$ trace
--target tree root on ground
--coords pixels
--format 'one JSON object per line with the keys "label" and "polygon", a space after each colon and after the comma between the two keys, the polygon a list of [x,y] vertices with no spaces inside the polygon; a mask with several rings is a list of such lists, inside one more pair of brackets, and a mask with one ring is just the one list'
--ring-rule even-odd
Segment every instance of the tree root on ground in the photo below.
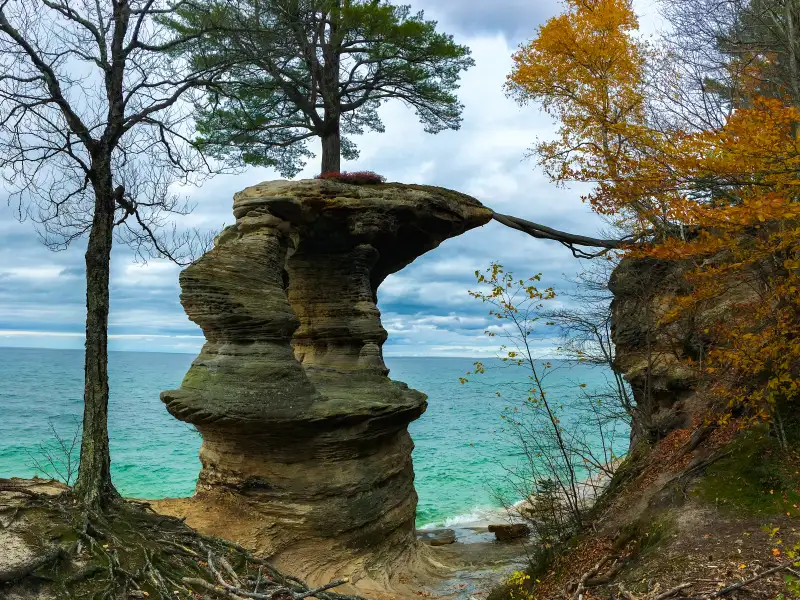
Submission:
{"label": "tree root on ground", "polygon": [[322,600],[362,600],[357,597],[328,591],[348,582],[343,579],[312,589],[299,579],[283,573],[237,544],[199,534],[179,519],[157,514],[144,503],[113,501],[103,513],[83,510],[68,491],[56,497],[29,493],[25,490],[26,501],[20,504],[13,530],[6,529],[26,540],[28,546],[40,548],[36,557],[0,571],[0,592],[34,581],[39,586],[49,587],[56,597],[107,600],[138,598],[165,600],[216,598],[231,600],[302,600],[313,597]]}

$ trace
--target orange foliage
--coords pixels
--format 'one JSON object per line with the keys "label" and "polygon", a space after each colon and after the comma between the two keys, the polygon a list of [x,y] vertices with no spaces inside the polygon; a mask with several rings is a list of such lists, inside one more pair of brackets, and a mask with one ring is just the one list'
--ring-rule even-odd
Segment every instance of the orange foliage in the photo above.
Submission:
{"label": "orange foliage", "polygon": [[798,136],[799,111],[783,90],[766,90],[758,70],[770,68],[773,58],[765,55],[756,60],[731,59],[729,67],[739,84],[727,118],[719,128],[673,123],[668,127],[649,124],[646,109],[649,101],[669,102],[663,92],[646,86],[646,69],[657,54],[636,38],[637,20],[629,0],[565,0],[566,11],[540,27],[537,37],[514,55],[514,68],[506,83],[509,93],[521,102],[536,101],[560,123],[557,139],[536,144],[534,151],[553,180],[559,183],[574,181],[594,183],[593,191],[585,197],[597,212],[611,215],[651,243],[630,252],[688,264],[692,293],[677,299],[666,319],[697,313],[698,337],[705,342],[705,352],[694,361],[707,374],[713,390],[732,408],[746,406],[751,419],[773,419],[777,404],[798,400],[800,359],[800,147]]}

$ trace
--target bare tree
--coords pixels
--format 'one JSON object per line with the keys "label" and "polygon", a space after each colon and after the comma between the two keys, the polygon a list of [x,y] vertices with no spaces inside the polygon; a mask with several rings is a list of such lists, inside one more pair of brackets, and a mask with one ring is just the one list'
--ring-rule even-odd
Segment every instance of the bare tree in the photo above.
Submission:
{"label": "bare tree", "polygon": [[170,191],[175,183],[189,183],[210,170],[187,136],[190,111],[185,110],[191,91],[214,82],[215,72],[198,70],[173,54],[195,41],[200,32],[178,38],[164,32],[160,22],[187,2],[166,0],[1,0],[0,5],[0,168],[21,217],[34,219],[41,235],[50,248],[62,249],[81,236],[88,234],[86,254],[86,324],[83,434],[76,491],[85,503],[100,506],[117,495],[111,482],[107,424],[108,402],[107,343],[111,249],[114,238],[132,245],[139,257],[164,256],[180,262],[188,259],[192,237],[173,240],[161,228],[170,223],[170,214],[182,214],[191,209]]}
{"label": "bare tree", "polygon": [[610,374],[603,389],[594,389],[585,393],[594,417],[601,418],[601,412],[610,420],[623,420],[629,424],[636,410],[629,386],[615,364],[616,350],[612,337],[612,305],[613,295],[607,286],[612,273],[620,261],[610,256],[608,260],[590,261],[571,283],[575,290],[567,294],[571,302],[563,308],[545,312],[545,318],[559,328],[561,339],[560,352],[569,359],[588,365],[600,367]]}
{"label": "bare tree", "polygon": [[654,66],[649,83],[659,92],[651,96],[661,98],[651,112],[653,122],[667,126],[711,130],[722,128],[732,110],[749,104],[755,96],[789,99],[794,106],[800,104],[800,0],[658,0],[667,26],[662,40],[663,60]]}
{"label": "bare tree", "polygon": [[71,437],[63,437],[56,428],[52,420],[49,421],[49,426],[52,436],[52,440],[38,444],[36,452],[29,452],[29,466],[36,471],[44,474],[51,478],[62,482],[69,486],[73,483],[78,471],[79,459],[76,451],[81,437],[81,423],[75,416],[73,422],[73,431]]}

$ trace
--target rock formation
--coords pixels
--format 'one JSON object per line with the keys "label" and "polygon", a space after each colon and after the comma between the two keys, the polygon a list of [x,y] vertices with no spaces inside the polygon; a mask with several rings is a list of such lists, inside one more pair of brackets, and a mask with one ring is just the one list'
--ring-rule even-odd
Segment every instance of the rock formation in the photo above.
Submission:
{"label": "rock formation", "polygon": [[235,194],[233,211],[237,222],[218,235],[214,248],[181,274],[181,301],[189,317],[202,328],[207,341],[178,390],[162,392],[162,399],[173,416],[196,426],[204,438],[200,454],[202,466],[195,496],[179,511],[199,530],[233,539],[274,558],[278,565],[313,582],[340,575],[380,579],[416,552],[414,524],[417,499],[411,457],[413,445],[406,426],[426,409],[426,395],[389,379],[381,348],[387,337],[376,305],[378,288],[385,278],[447,239],[489,222],[492,213],[471,197],[440,188],[394,184],[359,186],[313,180],[266,182]]}
{"label": "rock formation", "polygon": [[633,419],[631,449],[640,441],[651,442],[661,438],[674,429],[689,426],[692,412],[685,406],[685,400],[694,394],[695,376],[685,363],[686,352],[691,350],[692,344],[678,339],[694,331],[683,323],[676,323],[668,327],[658,325],[672,303],[675,295],[685,286],[684,267],[667,261],[625,258],[613,272],[608,286],[614,295],[612,305],[612,338],[616,348],[615,369],[624,375],[630,384],[634,396],[636,413]]}
{"label": "rock formation", "polygon": [[[633,258],[625,258],[613,272],[608,286],[615,297],[612,303],[612,338],[616,348],[615,368],[624,375],[631,385],[636,406],[632,427],[632,448],[639,440],[651,443],[663,438],[675,429],[686,429],[704,419],[713,399],[706,391],[704,383],[698,379],[698,370],[689,366],[687,358],[701,365],[708,351],[708,340],[702,331],[725,316],[727,311],[736,310],[737,304],[756,301],[756,292],[745,278],[733,278],[727,283],[725,296],[711,298],[683,311],[679,319],[663,319],[674,306],[676,297],[691,293],[690,273],[694,267],[688,262]],[[727,260],[724,252],[707,260],[720,261]]]}

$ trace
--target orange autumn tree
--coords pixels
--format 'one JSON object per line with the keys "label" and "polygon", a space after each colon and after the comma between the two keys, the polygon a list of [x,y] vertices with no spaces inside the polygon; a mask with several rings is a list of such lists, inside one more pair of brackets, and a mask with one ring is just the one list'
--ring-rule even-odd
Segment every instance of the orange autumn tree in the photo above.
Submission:
{"label": "orange autumn tree", "polygon": [[[721,69],[729,74],[725,85],[706,79],[700,92],[685,93],[679,70],[670,71],[669,57],[637,40],[637,19],[629,0],[566,0],[564,12],[541,27],[537,36],[514,55],[514,68],[507,81],[507,91],[521,103],[536,102],[559,123],[557,139],[537,143],[533,152],[552,179],[559,184],[575,181],[595,184],[585,198],[597,212],[616,218],[647,243],[629,251],[633,255],[672,260],[684,265],[691,292],[677,299],[665,319],[677,319],[692,312],[705,315],[695,336],[703,341],[704,355],[695,358],[715,394],[732,410],[744,408],[752,419],[780,422],[781,407],[797,401],[800,364],[800,149],[798,131],[800,98],[794,98],[785,86],[764,83],[782,57],[750,45],[746,52],[731,50]],[[704,102],[703,94],[716,94],[716,102],[724,107],[718,122],[685,118],[700,111],[691,106],[676,107],[675,102]]]}

